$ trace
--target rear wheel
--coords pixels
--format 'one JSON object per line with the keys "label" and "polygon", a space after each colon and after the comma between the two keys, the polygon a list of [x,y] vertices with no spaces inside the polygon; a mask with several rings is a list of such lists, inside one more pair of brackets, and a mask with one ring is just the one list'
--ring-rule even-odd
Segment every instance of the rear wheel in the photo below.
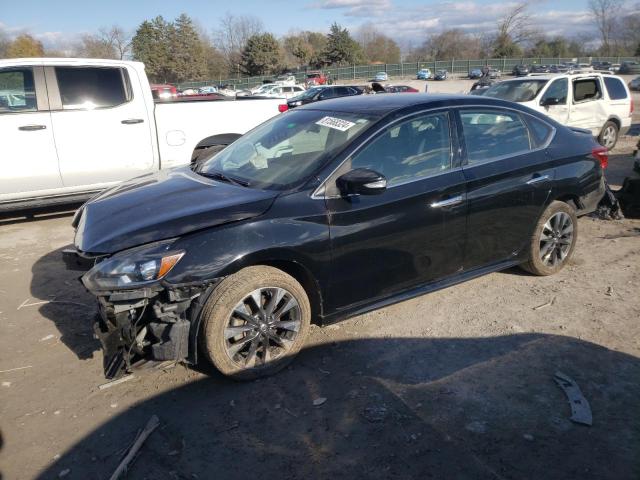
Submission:
{"label": "rear wheel", "polygon": [[561,270],[567,264],[573,253],[577,238],[577,217],[574,209],[566,203],[554,200],[545,210],[538,221],[529,245],[529,261],[521,265],[526,270],[536,275],[544,276],[554,274]]}
{"label": "rear wheel", "polygon": [[604,126],[598,138],[599,143],[603,146],[610,150],[614,148],[616,144],[618,139],[619,131],[617,124],[611,121],[607,121]]}
{"label": "rear wheel", "polygon": [[311,314],[310,304],[304,288],[291,276],[280,270],[265,266],[255,266],[246,268],[226,278],[214,291],[203,309],[203,349],[211,363],[223,374],[237,379],[248,380],[274,374],[290,363],[303,346],[309,330]]}

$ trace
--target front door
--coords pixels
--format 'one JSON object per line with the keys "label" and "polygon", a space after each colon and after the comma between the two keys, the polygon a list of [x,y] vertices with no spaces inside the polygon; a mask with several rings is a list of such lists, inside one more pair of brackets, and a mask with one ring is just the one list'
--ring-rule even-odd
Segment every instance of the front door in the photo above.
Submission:
{"label": "front door", "polygon": [[569,86],[569,82],[567,78],[560,78],[552,81],[540,99],[541,108],[543,109],[544,113],[561,124],[565,125],[568,123],[569,113],[568,92]]}
{"label": "front door", "polygon": [[62,177],[65,187],[99,188],[104,185],[128,179],[153,170],[155,165],[151,134],[152,128],[143,96],[139,89],[132,89],[132,85],[140,85],[133,70],[117,67],[48,67],[47,83],[56,85],[60,95],[52,103],[52,117]]}
{"label": "front door", "polygon": [[47,98],[42,66],[27,67],[13,67],[0,69],[0,200],[11,200],[55,193],[62,185]]}
{"label": "front door", "polygon": [[[379,133],[343,163],[327,182],[326,202],[329,215],[332,256],[328,310],[339,309],[386,297],[401,291],[457,272],[462,265],[466,228],[466,208],[464,175],[454,162],[449,113],[445,111],[437,113],[423,113],[395,124]],[[337,189],[335,181],[340,175],[357,168],[368,168],[384,175],[387,180],[387,189],[379,195],[344,196]]]}

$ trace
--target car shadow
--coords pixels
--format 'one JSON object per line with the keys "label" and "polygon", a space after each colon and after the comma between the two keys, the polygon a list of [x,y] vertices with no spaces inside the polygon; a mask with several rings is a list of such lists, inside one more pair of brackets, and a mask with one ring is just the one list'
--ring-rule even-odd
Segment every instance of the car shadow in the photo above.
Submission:
{"label": "car shadow", "polygon": [[75,212],[81,204],[70,204],[70,205],[47,207],[43,207],[35,209],[26,209],[7,212],[0,212],[0,226],[16,224],[48,219],[61,218],[74,215]]}
{"label": "car shadow", "polygon": [[[502,479],[575,478],[637,478],[639,471],[640,432],[636,412],[640,411],[640,361],[636,357],[573,338],[540,334],[519,334],[481,338],[377,338],[331,342],[306,348],[289,368],[271,378],[241,384],[216,375],[195,381],[140,402],[101,425],[62,455],[39,478],[56,478],[59,472],[70,469],[67,478],[108,478],[118,465],[123,451],[154,414],[160,418],[160,427],[147,439],[129,471],[129,478],[231,479],[260,477],[296,479],[365,478],[381,479],[410,478]],[[563,392],[552,380],[557,370],[575,379],[590,404],[594,419],[591,427],[570,422],[570,407]],[[141,379],[153,383],[160,379]]]}
{"label": "car shadow", "polygon": [[78,279],[83,272],[66,270],[61,251],[72,246],[72,244],[48,253],[33,263],[30,289],[33,302],[46,302],[38,307],[41,315],[45,318],[53,322],[60,333],[60,341],[68,347],[80,359],[92,358],[94,353],[100,349],[99,343],[93,336],[93,324],[97,310],[95,297],[87,292]]}

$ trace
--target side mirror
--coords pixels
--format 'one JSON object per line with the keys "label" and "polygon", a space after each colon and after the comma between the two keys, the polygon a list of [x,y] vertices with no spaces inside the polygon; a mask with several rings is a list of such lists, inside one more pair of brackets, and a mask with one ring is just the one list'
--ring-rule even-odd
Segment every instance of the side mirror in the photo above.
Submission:
{"label": "side mirror", "polygon": [[379,173],[369,169],[359,168],[350,171],[339,177],[336,181],[336,185],[341,192],[346,195],[351,194],[372,195],[379,194],[385,191],[387,186],[387,181],[385,177]]}
{"label": "side mirror", "polygon": [[549,98],[546,98],[541,101],[541,106],[551,106],[560,104],[560,99],[551,97],[547,97]]}

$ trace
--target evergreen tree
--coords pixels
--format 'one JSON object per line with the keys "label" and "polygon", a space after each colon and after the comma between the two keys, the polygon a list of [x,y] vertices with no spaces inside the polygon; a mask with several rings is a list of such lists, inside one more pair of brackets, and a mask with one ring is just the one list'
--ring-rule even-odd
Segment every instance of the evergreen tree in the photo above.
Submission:
{"label": "evergreen tree", "polygon": [[138,28],[135,35],[132,40],[132,48],[133,58],[144,63],[146,72],[150,79],[154,82],[166,83],[175,81],[174,66],[174,61],[171,54],[170,38],[172,37],[173,26],[165,21],[161,15],[150,21],[143,21]]}
{"label": "evergreen tree", "polygon": [[347,29],[342,27],[335,22],[331,27],[330,32],[327,36],[327,43],[323,55],[323,59],[325,63],[333,65],[344,65],[355,64],[363,62],[364,56],[360,45],[352,38]]}
{"label": "evergreen tree", "polygon": [[241,57],[241,66],[244,72],[249,75],[262,75],[276,71],[281,62],[282,54],[279,43],[271,33],[265,33],[252,36],[248,40]]}
{"label": "evergreen tree", "polygon": [[194,27],[193,22],[184,12],[175,21],[172,29],[170,33],[169,44],[169,50],[171,53],[174,75],[177,82],[186,80],[195,81],[205,79],[207,72],[207,62],[205,49],[202,41],[198,33]]}

